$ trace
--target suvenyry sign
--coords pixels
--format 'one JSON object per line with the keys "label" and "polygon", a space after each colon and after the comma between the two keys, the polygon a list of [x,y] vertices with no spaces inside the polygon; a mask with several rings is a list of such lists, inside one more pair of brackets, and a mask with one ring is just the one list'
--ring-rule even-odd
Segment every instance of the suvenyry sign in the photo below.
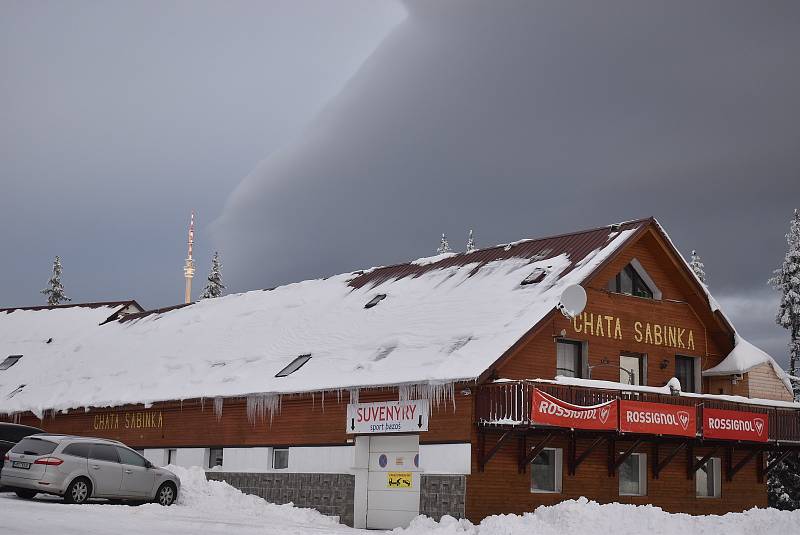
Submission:
{"label": "suvenyry sign", "polygon": [[428,400],[410,400],[406,401],[349,404],[347,408],[347,416],[346,427],[347,433],[356,434],[364,434],[403,433],[427,431],[429,410]]}
{"label": "suvenyry sign", "polygon": [[593,336],[610,338],[616,340],[632,340],[639,343],[690,350],[695,350],[695,338],[692,329],[673,325],[638,321],[628,322],[623,321],[617,316],[598,314],[590,312],[585,312],[574,317],[572,324],[575,332]]}

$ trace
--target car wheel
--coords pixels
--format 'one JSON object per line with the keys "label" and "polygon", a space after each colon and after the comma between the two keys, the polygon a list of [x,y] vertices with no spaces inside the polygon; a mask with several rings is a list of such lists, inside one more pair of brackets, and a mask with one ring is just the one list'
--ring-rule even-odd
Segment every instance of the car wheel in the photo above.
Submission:
{"label": "car wheel", "polygon": [[156,502],[163,506],[168,506],[172,505],[175,501],[177,497],[177,490],[175,485],[170,482],[166,482],[160,486],[157,492],[156,497]]}
{"label": "car wheel", "polygon": [[37,493],[37,492],[33,490],[22,489],[14,491],[16,492],[14,493],[20,498],[29,500],[35,497]]}
{"label": "car wheel", "polygon": [[64,496],[65,503],[78,504],[82,504],[86,502],[91,495],[91,484],[86,478],[78,478],[70,483]]}

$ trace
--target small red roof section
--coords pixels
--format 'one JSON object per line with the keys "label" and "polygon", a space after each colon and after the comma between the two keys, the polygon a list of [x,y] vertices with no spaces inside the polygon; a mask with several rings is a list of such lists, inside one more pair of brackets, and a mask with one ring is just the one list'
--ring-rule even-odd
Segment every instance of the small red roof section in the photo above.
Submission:
{"label": "small red roof section", "polygon": [[468,253],[458,253],[434,262],[423,264],[407,263],[377,268],[361,273],[350,282],[351,287],[359,288],[369,285],[377,285],[392,279],[400,279],[406,277],[417,277],[429,271],[433,270],[478,263],[474,271],[476,272],[487,263],[512,258],[527,258],[538,261],[564,254],[569,256],[572,265],[560,275],[567,274],[588,255],[595,250],[604,246],[620,232],[633,229],[642,228],[655,221],[653,218],[645,218],[561,235],[525,240],[478,250]]}
{"label": "small red roof section", "polygon": [[78,303],[71,303],[56,305],[46,305],[36,306],[16,307],[0,308],[0,313],[11,313],[20,310],[31,311],[54,310],[74,308],[78,307],[83,308],[112,308],[117,309],[103,323],[115,320],[122,316],[122,312],[130,307],[136,308],[138,313],[145,310],[136,300],[127,300],[125,301],[111,301]]}

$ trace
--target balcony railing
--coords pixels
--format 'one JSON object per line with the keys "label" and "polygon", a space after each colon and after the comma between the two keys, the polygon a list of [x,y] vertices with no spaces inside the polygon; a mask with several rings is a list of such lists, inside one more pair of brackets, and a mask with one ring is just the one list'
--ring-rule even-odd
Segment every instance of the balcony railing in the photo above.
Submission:
{"label": "balcony railing", "polygon": [[602,389],[598,388],[526,381],[508,381],[478,386],[476,397],[477,420],[480,425],[495,426],[536,427],[535,423],[531,421],[532,390],[536,388],[569,403],[584,406],[595,405],[616,399],[690,406],[698,408],[697,418],[698,434],[701,432],[703,408],[743,411],[766,414],[769,420],[769,442],[800,443],[800,409],[795,409],[734,402],[706,397],[681,396],[657,393],[622,390]]}

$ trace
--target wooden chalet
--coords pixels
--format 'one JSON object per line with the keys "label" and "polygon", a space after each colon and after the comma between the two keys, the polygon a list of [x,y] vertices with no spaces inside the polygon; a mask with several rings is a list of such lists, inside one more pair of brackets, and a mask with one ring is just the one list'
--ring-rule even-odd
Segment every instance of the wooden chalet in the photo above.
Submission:
{"label": "wooden chalet", "polygon": [[[781,459],[800,448],[800,405],[793,403],[789,379],[772,358],[742,339],[654,219],[643,219],[564,235],[523,241],[462,254],[451,254],[151,312],[86,309],[80,317],[65,310],[14,310],[0,315],[0,411],[6,418],[60,433],[107,437],[124,441],[155,463],[205,467],[208,475],[275,502],[314,507],[355,527],[390,528],[406,525],[416,515],[465,517],[476,522],[491,514],[529,512],[538,506],[584,496],[594,501],[657,505],[668,511],[697,514],[722,513],[767,506],[766,477]],[[579,283],[589,296],[583,313],[567,318],[556,308],[562,290]],[[3,369],[4,355],[17,358]]]}

